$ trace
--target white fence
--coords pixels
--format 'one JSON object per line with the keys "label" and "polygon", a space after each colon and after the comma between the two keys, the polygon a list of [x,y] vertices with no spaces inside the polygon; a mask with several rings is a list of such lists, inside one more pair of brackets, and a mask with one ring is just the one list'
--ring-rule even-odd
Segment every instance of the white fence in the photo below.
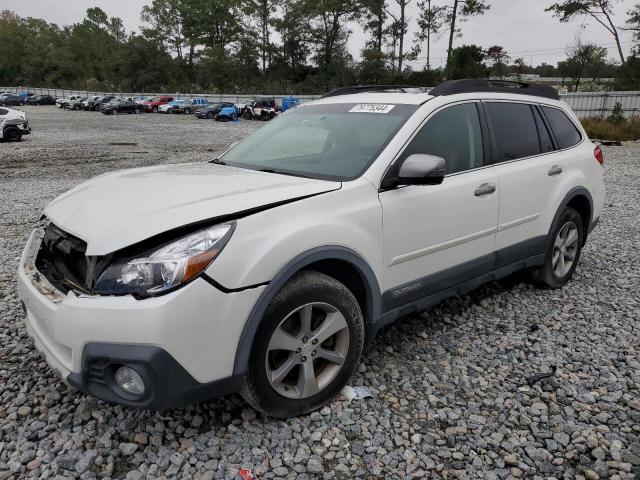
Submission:
{"label": "white fence", "polygon": [[[560,94],[561,98],[568,103],[580,118],[591,117],[605,118],[611,114],[618,103],[622,106],[622,113],[627,117],[640,116],[640,91],[611,91],[609,92],[583,92]],[[222,102],[245,103],[257,96],[264,97],[274,97],[280,104],[284,95],[224,94],[164,93],[147,92],[129,93],[111,93],[111,94],[124,97],[169,95],[175,98],[186,98],[201,97],[205,98],[210,102]],[[37,94],[46,94],[55,97],[66,97],[72,95],[92,96],[110,94],[105,92],[40,88],[0,87],[0,91],[20,92],[27,91]],[[320,97],[320,95],[294,95],[304,102],[310,101]]]}
{"label": "white fence", "polygon": [[570,105],[579,118],[592,117],[597,117],[604,118],[611,114],[615,108],[616,104],[620,104],[624,116],[629,117],[635,117],[640,115],[640,92],[636,91],[612,91],[608,92],[581,92],[561,94],[561,98]]}

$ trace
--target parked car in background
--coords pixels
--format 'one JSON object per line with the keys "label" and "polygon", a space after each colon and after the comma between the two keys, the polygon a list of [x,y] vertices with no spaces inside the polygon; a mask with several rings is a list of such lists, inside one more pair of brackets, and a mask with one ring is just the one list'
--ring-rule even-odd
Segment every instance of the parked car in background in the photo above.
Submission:
{"label": "parked car in background", "polygon": [[56,101],[52,96],[48,95],[36,95],[27,99],[26,104],[29,105],[55,105]]}
{"label": "parked car in background", "polygon": [[84,109],[83,108],[83,103],[88,99],[85,97],[78,98],[80,99],[70,101],[66,103],[65,104],[63,108],[67,110],[73,110],[75,111]]}
{"label": "parked car in background", "polygon": [[82,108],[85,110],[91,110],[94,102],[101,97],[96,95],[97,96],[92,96],[86,98],[82,103]]}
{"label": "parked car in background", "polygon": [[104,96],[95,101],[93,106],[93,110],[96,111],[101,111],[102,108],[107,105],[115,99],[115,96],[110,95],[108,96]]}
{"label": "parked car in background", "polygon": [[247,105],[245,105],[241,113],[242,117],[249,120],[253,119],[262,120],[272,120],[278,113],[278,108],[274,98],[259,98],[254,100]]}
{"label": "parked car in background", "polygon": [[206,99],[202,98],[192,98],[194,99],[187,100],[183,103],[177,105],[172,111],[172,113],[184,113],[188,115],[194,112],[199,111],[207,107],[208,103]]}
{"label": "parked car in background", "polygon": [[101,110],[103,114],[109,114],[113,115],[122,114],[138,114],[144,112],[144,107],[140,105],[135,102],[128,100],[122,100],[113,102],[105,106]]}
{"label": "parked car in background", "polygon": [[71,103],[69,102],[75,101],[82,98],[82,96],[80,95],[75,95],[73,96],[60,98],[56,100],[56,105],[60,108],[64,108],[66,104]]}
{"label": "parked car in background", "polygon": [[287,96],[283,97],[282,101],[281,112],[284,112],[301,104],[299,97]]}
{"label": "parked car in background", "polygon": [[158,107],[158,113],[166,113],[170,114],[173,113],[181,107],[179,106],[185,105],[187,101],[183,99],[177,99],[169,102]]}
{"label": "parked car in background", "polygon": [[148,112],[157,113],[160,106],[168,103],[174,100],[174,98],[170,96],[161,96],[159,97],[153,97],[144,103],[145,109]]}
{"label": "parked car in background", "polygon": [[231,121],[236,121],[238,117],[238,114],[235,106],[228,106],[221,108],[219,112],[214,117],[216,121],[224,121],[222,122]]}
{"label": "parked car in background", "polygon": [[13,142],[20,142],[23,135],[31,134],[31,129],[28,123],[26,115],[24,112],[18,110],[0,107],[0,139]]}
{"label": "parked car in background", "polygon": [[235,104],[228,102],[223,102],[219,103],[208,104],[205,108],[197,110],[195,113],[195,117],[198,118],[210,119],[214,119],[221,109],[226,107],[230,107],[235,109]]}
{"label": "parked car in background", "polygon": [[0,106],[21,106],[25,104],[25,99],[19,95],[13,94],[6,94],[0,97]]}

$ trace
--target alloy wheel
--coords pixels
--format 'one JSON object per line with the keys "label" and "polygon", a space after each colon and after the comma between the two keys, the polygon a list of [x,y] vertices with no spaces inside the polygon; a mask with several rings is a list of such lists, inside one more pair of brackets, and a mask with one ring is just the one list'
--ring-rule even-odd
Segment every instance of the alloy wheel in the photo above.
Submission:
{"label": "alloy wheel", "polygon": [[326,303],[314,302],[302,306],[289,313],[273,332],[268,345],[265,361],[267,378],[272,388],[286,398],[301,399],[313,396],[329,385],[341,370],[349,350],[349,327],[343,314],[336,308]]}
{"label": "alloy wheel", "polygon": [[573,266],[578,250],[578,244],[579,240],[578,229],[574,222],[567,222],[562,226],[557,235],[554,244],[552,259],[552,267],[555,274],[558,278],[562,278],[567,275]]}

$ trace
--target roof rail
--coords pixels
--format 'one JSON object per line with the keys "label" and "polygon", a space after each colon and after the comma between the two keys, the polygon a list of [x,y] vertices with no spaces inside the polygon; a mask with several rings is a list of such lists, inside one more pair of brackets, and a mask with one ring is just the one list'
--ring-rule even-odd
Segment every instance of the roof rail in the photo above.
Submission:
{"label": "roof rail", "polygon": [[437,96],[457,94],[462,93],[491,92],[530,95],[559,100],[559,96],[556,90],[551,86],[540,84],[501,80],[471,79],[463,79],[461,80],[452,80],[441,83],[429,91],[430,95]]}
{"label": "roof rail", "polygon": [[417,90],[422,93],[426,93],[427,90],[423,87],[404,85],[355,85],[357,86],[344,87],[335,89],[324,95],[322,98],[368,92],[409,93],[410,90]]}

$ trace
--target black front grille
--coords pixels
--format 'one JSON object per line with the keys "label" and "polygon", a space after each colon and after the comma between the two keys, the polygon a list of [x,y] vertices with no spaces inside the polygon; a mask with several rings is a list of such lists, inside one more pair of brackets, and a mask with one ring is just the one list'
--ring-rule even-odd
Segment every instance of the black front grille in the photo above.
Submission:
{"label": "black front grille", "polygon": [[37,270],[56,288],[66,294],[71,289],[87,292],[90,288],[90,260],[86,255],[87,243],[60,229],[51,222],[46,228],[43,240],[37,255],[35,265]]}

